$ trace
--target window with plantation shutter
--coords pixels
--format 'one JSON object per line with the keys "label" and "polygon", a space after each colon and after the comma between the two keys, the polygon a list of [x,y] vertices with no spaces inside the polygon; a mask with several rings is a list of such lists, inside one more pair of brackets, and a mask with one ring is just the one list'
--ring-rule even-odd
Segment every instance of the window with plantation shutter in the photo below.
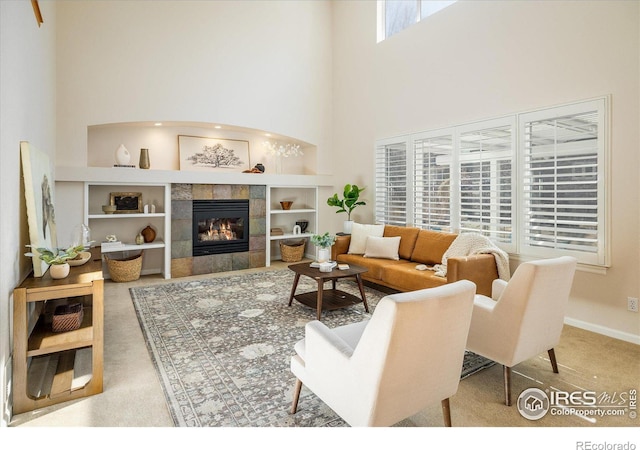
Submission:
{"label": "window with plantation shutter", "polygon": [[520,252],[534,255],[574,255],[582,262],[593,264],[605,264],[604,229],[605,212],[604,207],[604,99],[520,115],[520,126],[522,137],[522,194],[523,210]]}
{"label": "window with plantation shutter", "polygon": [[506,118],[459,127],[458,132],[459,178],[459,231],[464,232],[475,232],[483,234],[507,251],[515,250],[513,239],[512,167],[515,154],[515,124],[513,118]]}
{"label": "window with plantation shutter", "polygon": [[460,233],[477,232],[489,237],[499,247],[513,255],[537,258],[549,258],[562,255],[575,256],[580,264],[608,267],[609,257],[606,227],[608,216],[605,191],[607,170],[606,144],[608,139],[607,97],[596,99],[437,130],[418,133],[377,142],[376,151],[376,222]]}
{"label": "window with plantation shutter", "polygon": [[445,133],[417,135],[413,140],[414,156],[413,189],[413,224],[421,228],[448,232],[452,231],[451,220],[451,183],[453,147],[453,135],[451,131]]}
{"label": "window with plantation shutter", "polygon": [[376,223],[383,223],[393,225],[407,225],[407,168],[408,164],[407,155],[408,141],[393,141],[379,142],[376,149],[375,170],[376,189],[375,196],[375,215]]}

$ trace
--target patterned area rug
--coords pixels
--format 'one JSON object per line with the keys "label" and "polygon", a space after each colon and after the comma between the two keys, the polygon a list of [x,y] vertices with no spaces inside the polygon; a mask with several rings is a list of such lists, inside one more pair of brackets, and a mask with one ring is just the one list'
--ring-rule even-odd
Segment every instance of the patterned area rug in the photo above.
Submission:
{"label": "patterned area rug", "polygon": [[[295,379],[289,368],[295,342],[304,337],[305,323],[315,319],[316,311],[295,301],[289,308],[288,301],[294,275],[289,269],[201,280],[170,283],[129,289],[148,348],[162,384],[170,411],[176,426],[207,427],[301,427],[346,426],[345,422],[305,387],[302,392],[298,412],[294,415],[288,414]],[[369,317],[361,303],[344,309],[323,312],[322,321],[330,327],[357,322]],[[463,378],[494,363],[467,351],[461,374]],[[367,299],[371,313],[384,294],[366,287]],[[297,293],[316,290],[316,283],[307,277],[300,277]],[[358,295],[357,284],[342,280],[338,284],[339,289]]]}

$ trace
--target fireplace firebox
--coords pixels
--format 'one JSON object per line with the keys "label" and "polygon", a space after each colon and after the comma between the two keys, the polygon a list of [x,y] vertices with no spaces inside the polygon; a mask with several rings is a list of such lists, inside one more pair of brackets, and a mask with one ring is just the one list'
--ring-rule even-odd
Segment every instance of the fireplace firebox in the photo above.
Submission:
{"label": "fireplace firebox", "polygon": [[243,252],[249,251],[249,200],[193,200],[193,241],[192,252],[193,256],[199,256],[216,254]]}

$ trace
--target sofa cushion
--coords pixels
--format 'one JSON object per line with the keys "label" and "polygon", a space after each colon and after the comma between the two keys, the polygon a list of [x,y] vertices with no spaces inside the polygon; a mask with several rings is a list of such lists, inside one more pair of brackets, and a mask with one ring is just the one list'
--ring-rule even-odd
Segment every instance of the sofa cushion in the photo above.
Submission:
{"label": "sofa cushion", "polygon": [[367,239],[364,257],[369,258],[378,258],[395,260],[399,259],[398,251],[401,240],[401,236],[391,237],[379,237],[369,236]]}
{"label": "sofa cushion", "polygon": [[384,232],[384,224],[379,225],[365,224],[353,223],[351,234],[351,238],[348,253],[351,254],[357,254],[361,255],[365,253],[366,245],[366,241],[368,236],[382,237]]}
{"label": "sofa cushion", "polygon": [[442,277],[436,276],[434,271],[426,270],[422,271],[416,269],[416,262],[404,262],[403,264],[391,265],[387,266],[382,273],[382,281],[391,287],[401,288],[404,291],[412,291],[441,286],[447,284],[447,279]]}
{"label": "sofa cushion", "polygon": [[400,258],[410,260],[420,228],[414,227],[406,227],[391,225],[385,225],[383,237],[391,237],[400,236],[401,238],[400,244],[398,252]]}
{"label": "sofa cushion", "polygon": [[420,230],[416,242],[411,258],[411,260],[417,262],[429,265],[438,264],[442,263],[442,257],[457,236],[457,234],[428,230]]}
{"label": "sofa cushion", "polygon": [[337,263],[345,263],[367,268],[369,270],[361,275],[363,278],[373,281],[381,280],[382,274],[386,267],[407,262],[406,260],[393,260],[374,258],[366,258],[362,255],[341,254],[337,256]]}

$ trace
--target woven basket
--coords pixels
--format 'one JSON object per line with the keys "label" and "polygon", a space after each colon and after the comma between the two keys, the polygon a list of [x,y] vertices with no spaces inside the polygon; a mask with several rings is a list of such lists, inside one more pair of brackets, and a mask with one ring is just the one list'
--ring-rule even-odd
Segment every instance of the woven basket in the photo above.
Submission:
{"label": "woven basket", "polygon": [[104,255],[111,278],[114,282],[127,282],[136,280],[140,278],[143,256],[143,251],[138,255],[118,260],[110,258],[106,254]]}
{"label": "woven basket", "polygon": [[280,241],[281,258],[283,262],[297,262],[301,260],[304,254],[305,246],[305,240],[300,240],[298,241]]}
{"label": "woven basket", "polygon": [[76,304],[60,305],[55,308],[52,321],[52,332],[59,332],[72,331],[80,328],[83,318],[83,308],[81,303],[74,303]]}

